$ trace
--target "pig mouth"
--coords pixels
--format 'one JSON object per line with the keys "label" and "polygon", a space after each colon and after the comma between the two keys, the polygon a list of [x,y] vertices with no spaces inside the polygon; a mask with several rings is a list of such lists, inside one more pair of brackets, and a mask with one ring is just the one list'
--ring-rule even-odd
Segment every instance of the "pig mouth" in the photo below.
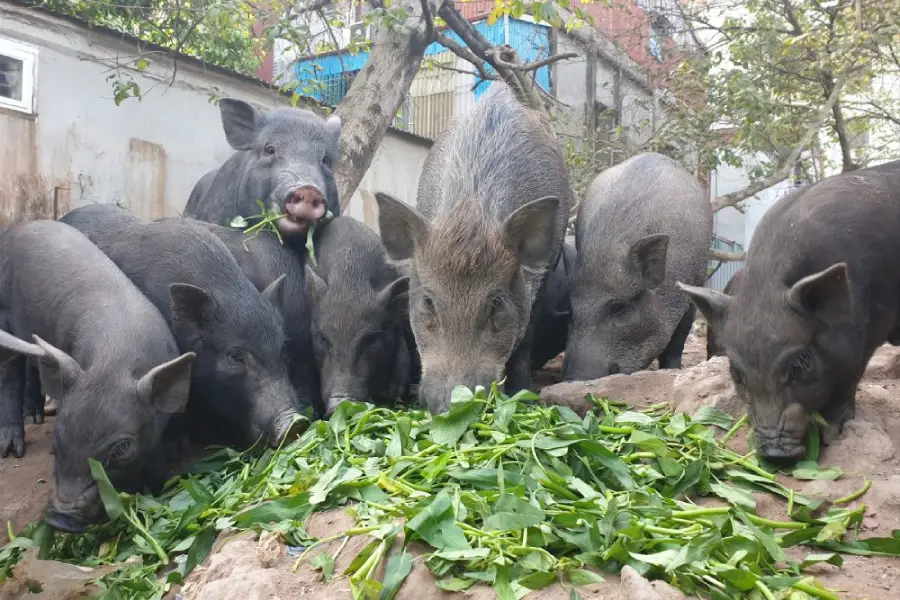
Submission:
{"label": "pig mouth", "polygon": [[87,515],[82,512],[75,512],[66,510],[62,510],[52,504],[47,506],[44,512],[44,521],[53,528],[65,533],[74,534],[80,534],[85,532],[92,526],[102,521],[102,512],[92,515]]}
{"label": "pig mouth", "polygon": [[281,233],[299,235],[307,232],[311,224],[325,216],[326,212],[324,202],[313,205],[300,201],[295,201],[289,198],[283,202],[283,214],[282,218],[278,220],[277,225]]}
{"label": "pig mouth", "polygon": [[308,420],[295,411],[291,411],[285,413],[276,420],[273,430],[273,435],[269,435],[269,446],[276,447],[283,443],[287,444],[297,438],[305,432],[309,424]]}
{"label": "pig mouth", "polygon": [[756,444],[759,455],[766,460],[779,464],[788,465],[794,464],[804,456],[806,451],[805,445],[801,439],[795,439],[783,437],[774,437],[770,438],[761,436],[757,432],[757,439]]}

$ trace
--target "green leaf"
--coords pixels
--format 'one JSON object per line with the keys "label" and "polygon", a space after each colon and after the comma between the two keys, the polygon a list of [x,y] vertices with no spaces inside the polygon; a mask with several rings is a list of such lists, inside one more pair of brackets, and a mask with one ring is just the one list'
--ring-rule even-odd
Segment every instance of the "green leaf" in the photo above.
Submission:
{"label": "green leaf", "polygon": [[543,521],[545,516],[543,511],[511,494],[502,494],[498,500],[491,515],[484,520],[484,531],[511,530],[519,530],[537,525]]}
{"label": "green leaf", "polygon": [[441,550],[470,550],[471,548],[460,528],[456,525],[450,498],[446,491],[441,491],[433,500],[425,505],[406,525],[406,529],[414,532],[436,549]]}
{"label": "green leaf", "polygon": [[440,579],[435,582],[437,587],[443,590],[451,592],[460,592],[469,589],[475,582],[475,580],[471,579],[455,577],[450,577],[446,578]]}
{"label": "green leaf", "polygon": [[454,447],[470,425],[479,419],[480,413],[480,406],[477,402],[459,400],[452,404],[448,413],[444,415],[438,415],[432,418],[432,438],[435,443],[445,446]]}
{"label": "green leaf", "polygon": [[413,562],[410,554],[403,550],[401,553],[392,555],[387,564],[382,588],[377,600],[393,600],[402,584],[411,571]]}
{"label": "green leaf", "polygon": [[814,462],[808,460],[797,463],[791,474],[795,479],[804,480],[833,480],[837,479],[843,475],[843,471],[838,466],[826,467],[820,467]]}
{"label": "green leaf", "polygon": [[216,535],[215,530],[211,527],[207,527],[195,536],[194,541],[189,548],[183,573],[186,578],[192,572],[194,568],[205,560],[211,551]]}
{"label": "green leaf", "polygon": [[118,494],[108,478],[102,465],[97,461],[90,457],[88,461],[92,477],[96,481],[103,506],[110,520],[114,521],[119,519],[124,513],[125,509]]}
{"label": "green leaf", "polygon": [[578,586],[602,583],[606,580],[592,571],[578,568],[574,569],[569,569],[566,574],[569,580],[573,585]]}
{"label": "green leaf", "polygon": [[310,503],[308,492],[296,496],[279,498],[280,499],[264,502],[250,509],[235,515],[234,520],[235,525],[242,528],[246,528],[253,525],[285,521],[304,521],[312,512],[313,508]]}
{"label": "green leaf", "polygon": [[733,505],[752,512],[756,511],[756,502],[751,493],[739,488],[716,483],[710,485],[711,492],[717,496],[729,502]]}
{"label": "green leaf", "polygon": [[691,418],[691,422],[696,424],[711,425],[718,427],[727,431],[734,425],[735,419],[728,414],[711,407],[702,407],[697,412],[694,417]]}
{"label": "green leaf", "polygon": [[309,561],[309,564],[312,569],[322,571],[324,581],[327,585],[331,583],[335,565],[332,557],[326,552],[320,552]]}

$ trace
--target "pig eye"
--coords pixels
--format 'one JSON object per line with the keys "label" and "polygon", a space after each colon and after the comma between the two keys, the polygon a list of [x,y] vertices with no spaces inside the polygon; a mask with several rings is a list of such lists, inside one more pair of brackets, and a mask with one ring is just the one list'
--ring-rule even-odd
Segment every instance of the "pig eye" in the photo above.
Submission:
{"label": "pig eye", "polygon": [[123,457],[126,457],[129,453],[131,446],[131,442],[128,440],[121,440],[112,447],[107,455],[106,460],[104,461],[107,466],[114,464],[121,461]]}
{"label": "pig eye", "polygon": [[230,350],[227,356],[229,361],[236,364],[242,364],[245,362],[243,354],[237,350]]}
{"label": "pig eye", "polygon": [[812,354],[808,351],[803,351],[794,357],[788,369],[789,381],[797,380],[802,381],[808,379],[813,371],[814,367]]}
{"label": "pig eye", "polygon": [[319,344],[323,347],[327,348],[329,345],[329,341],[327,337],[323,334],[319,332],[318,337]]}
{"label": "pig eye", "polygon": [[323,158],[322,160],[322,164],[327,167],[331,169],[332,163],[331,157],[326,154]]}
{"label": "pig eye", "polygon": [[609,310],[610,316],[620,316],[626,312],[628,308],[628,304],[620,300],[613,300],[609,305]]}
{"label": "pig eye", "polygon": [[264,149],[265,154],[270,156],[275,154],[276,151],[273,145],[269,144],[267,144]]}

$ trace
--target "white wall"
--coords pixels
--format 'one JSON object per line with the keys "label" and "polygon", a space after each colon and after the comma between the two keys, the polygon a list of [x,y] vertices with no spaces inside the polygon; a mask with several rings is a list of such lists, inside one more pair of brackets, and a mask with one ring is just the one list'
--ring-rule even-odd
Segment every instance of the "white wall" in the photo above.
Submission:
{"label": "white wall", "polygon": [[[112,99],[113,91],[106,78],[117,57],[136,56],[135,47],[106,32],[88,30],[79,23],[0,1],[0,37],[38,47],[37,114],[31,116],[0,109],[0,225],[24,218],[52,217],[54,189],[59,187],[57,214],[92,202],[120,203],[149,218],[179,214],[198,178],[225,161],[233,152],[226,142],[217,106],[211,102],[211,95],[237,97],[267,110],[286,103],[287,98],[257,81],[180,60],[175,84],[169,86],[173,64],[164,57],[156,58],[143,73],[131,72],[145,94],[144,100],[127,99],[117,108]],[[405,196],[409,188],[415,189],[421,164],[428,150],[428,144],[391,130],[365,180]]]}

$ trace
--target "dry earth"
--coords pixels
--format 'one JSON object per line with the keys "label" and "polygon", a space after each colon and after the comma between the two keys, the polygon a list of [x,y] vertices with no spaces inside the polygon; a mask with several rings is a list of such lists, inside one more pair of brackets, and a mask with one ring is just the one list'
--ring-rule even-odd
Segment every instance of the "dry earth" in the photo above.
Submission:
{"label": "dry earth", "polygon": [[[900,523],[900,348],[885,346],[876,353],[857,392],[857,415],[834,444],[823,451],[820,463],[840,466],[847,475],[832,482],[798,481],[786,478],[781,482],[810,495],[837,498],[859,489],[863,472],[873,481],[869,492],[850,506],[864,503],[867,507],[862,536],[890,536]],[[295,574],[291,568],[295,559],[275,538],[223,531],[212,556],[192,574],[183,590],[173,590],[167,598],[189,600],[249,600],[301,598],[331,600],[350,598],[347,579],[338,577],[326,586],[320,574],[303,565]],[[648,370],[628,376],[618,375],[591,382],[558,383],[561,358],[554,359],[536,378],[543,402],[565,404],[582,413],[586,409],[583,397],[588,392],[640,406],[667,401],[678,411],[692,413],[702,406],[713,406],[737,416],[743,412],[730,383],[724,357],[705,362],[705,340],[702,329],[696,328],[685,349],[684,368],[678,371]],[[50,445],[51,418],[44,425],[27,427],[28,455],[22,459],[0,459],[0,524],[10,520],[16,529],[40,515],[52,480]],[[900,598],[900,559],[845,556],[843,567],[819,566],[810,572],[847,600],[879,600]],[[602,600],[665,600],[684,597],[661,583],[650,584],[624,569],[620,577],[606,577],[606,582],[580,588],[582,598]],[[490,588],[474,588],[464,595],[439,591],[423,562],[416,559],[412,573],[400,590],[397,600],[433,600],[468,597],[473,600],[494,598]],[[306,531],[318,537],[333,535],[351,526],[350,518],[339,510],[312,516]],[[335,573],[341,573],[366,540],[351,537],[337,558]],[[759,514],[772,518],[784,518],[781,504],[765,494],[756,494]],[[566,600],[569,593],[558,585],[527,596],[536,600]],[[747,451],[746,438],[739,435],[730,444],[736,451]],[[76,598],[47,590],[43,593],[26,598]],[[332,555],[340,549],[341,539],[321,546]],[[0,591],[0,600],[19,598],[18,593]],[[54,564],[54,573],[68,572]],[[32,560],[27,569],[37,568]]]}

